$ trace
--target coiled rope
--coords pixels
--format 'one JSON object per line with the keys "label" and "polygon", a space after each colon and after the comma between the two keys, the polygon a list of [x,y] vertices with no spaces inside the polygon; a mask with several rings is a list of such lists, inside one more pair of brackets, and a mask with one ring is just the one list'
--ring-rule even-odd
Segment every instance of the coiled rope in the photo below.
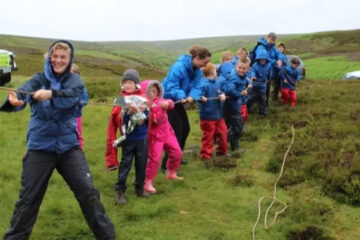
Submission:
{"label": "coiled rope", "polygon": [[[294,142],[295,136],[294,124],[293,126],[292,124],[292,139],[284,156],[279,175],[275,182],[274,187],[273,196],[271,197],[265,196],[261,196],[259,200],[258,201],[258,214],[257,219],[252,229],[252,236],[253,240],[255,240],[255,233],[256,227],[259,222],[261,215],[261,204],[263,199],[271,199],[272,201],[265,213],[264,220],[264,226],[266,230],[270,229],[275,223],[277,219],[277,217],[287,209],[288,205],[283,201],[277,198],[277,185],[281,177],[282,177],[286,161],[286,158]],[[272,207],[272,206],[277,202],[284,206],[281,210],[275,212],[275,216],[269,226],[267,222],[269,212]]]}

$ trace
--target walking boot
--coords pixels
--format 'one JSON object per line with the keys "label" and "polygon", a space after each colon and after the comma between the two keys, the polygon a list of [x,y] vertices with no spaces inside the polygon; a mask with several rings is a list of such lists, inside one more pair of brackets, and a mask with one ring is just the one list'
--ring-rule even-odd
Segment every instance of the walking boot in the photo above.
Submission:
{"label": "walking boot", "polygon": [[184,179],[183,177],[179,177],[176,172],[177,171],[172,170],[168,170],[167,173],[166,179],[167,178],[169,180],[184,180]]}
{"label": "walking boot", "polygon": [[125,192],[121,191],[122,190],[119,190],[115,191],[115,197],[116,203],[117,203],[121,205],[125,205],[126,203],[126,201]]}
{"label": "walking boot", "polygon": [[134,191],[135,193],[138,197],[147,198],[149,197],[149,193],[144,190],[144,188],[135,188]]}
{"label": "walking boot", "polygon": [[152,183],[152,179],[145,179],[144,191],[150,194],[156,194],[157,192],[157,190],[153,187]]}

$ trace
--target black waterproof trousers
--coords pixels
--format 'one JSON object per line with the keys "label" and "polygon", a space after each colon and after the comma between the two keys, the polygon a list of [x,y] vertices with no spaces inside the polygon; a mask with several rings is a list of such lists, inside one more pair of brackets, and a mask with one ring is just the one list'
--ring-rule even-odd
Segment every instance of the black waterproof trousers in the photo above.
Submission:
{"label": "black waterproof trousers", "polygon": [[147,164],[147,139],[139,140],[133,140],[127,139],[123,142],[122,149],[122,155],[120,164],[118,172],[118,180],[115,186],[115,191],[120,191],[125,192],[127,188],[126,183],[127,178],[129,173],[132,166],[133,159],[135,159],[135,178],[134,187],[138,190],[142,190],[144,185],[145,177],[145,172]]}
{"label": "black waterproof trousers", "polygon": [[224,117],[228,130],[228,142],[230,143],[230,147],[231,151],[235,151],[240,148],[239,147],[239,142],[244,126],[244,122],[239,110],[229,108],[225,107],[224,110]]}
{"label": "black waterproof trousers", "polygon": [[247,104],[248,110],[250,111],[254,103],[257,103],[258,107],[258,112],[265,117],[266,117],[268,113],[267,106],[267,102],[266,93],[263,93],[250,90],[249,93],[249,98]]}
{"label": "black waterproof trousers", "polygon": [[98,240],[115,240],[115,235],[114,228],[112,223],[105,213],[105,209],[100,201],[100,194],[94,186],[92,182],[92,177],[82,151],[76,147],[62,154],[58,154],[41,151],[35,151],[29,150],[23,160],[23,169],[21,179],[21,186],[19,199],[16,204],[10,227],[4,236],[4,240],[26,240],[30,238],[31,232],[36,220],[40,206],[47,188],[49,180],[55,168],[63,178],[73,192],[80,206],[86,220],[89,226]]}
{"label": "black waterproof trousers", "polygon": [[[187,114],[186,110],[183,104],[179,103],[175,104],[174,108],[171,110],[167,112],[169,122],[173,129],[181,149],[183,150],[185,146],[187,138],[190,132],[190,125]],[[161,168],[165,170],[166,169],[168,157],[166,153],[164,159],[163,157]]]}

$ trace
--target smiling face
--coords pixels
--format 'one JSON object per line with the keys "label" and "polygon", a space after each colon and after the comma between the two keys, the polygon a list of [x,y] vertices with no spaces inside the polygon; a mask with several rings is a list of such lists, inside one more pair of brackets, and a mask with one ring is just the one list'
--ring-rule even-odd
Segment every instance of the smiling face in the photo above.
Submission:
{"label": "smiling face", "polygon": [[123,91],[127,93],[131,93],[135,91],[136,89],[136,83],[134,81],[125,79],[125,80],[122,81],[122,87]]}
{"label": "smiling face", "polygon": [[239,75],[240,76],[244,76],[249,70],[249,65],[245,63],[241,62],[238,62],[237,66],[236,64],[236,70]]}
{"label": "smiling face", "polygon": [[70,62],[70,52],[64,49],[55,49],[52,53],[50,57],[51,65],[54,72],[58,75],[64,73],[68,66]]}

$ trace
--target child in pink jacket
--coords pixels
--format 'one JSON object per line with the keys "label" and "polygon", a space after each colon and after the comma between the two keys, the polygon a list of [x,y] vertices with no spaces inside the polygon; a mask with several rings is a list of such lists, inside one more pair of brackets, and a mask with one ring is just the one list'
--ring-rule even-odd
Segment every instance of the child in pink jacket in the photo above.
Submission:
{"label": "child in pink jacket", "polygon": [[150,108],[150,112],[148,134],[148,161],[146,171],[146,175],[144,191],[154,195],[157,191],[153,186],[153,181],[156,177],[159,167],[163,149],[167,152],[168,156],[167,169],[167,180],[183,180],[183,178],[178,176],[176,172],[180,165],[182,157],[182,151],[178,143],[174,132],[168,120],[167,114],[167,110],[174,108],[174,101],[167,99],[163,99],[163,89],[161,84],[156,80],[146,80],[141,83],[141,88],[146,90],[146,94],[149,100]]}

